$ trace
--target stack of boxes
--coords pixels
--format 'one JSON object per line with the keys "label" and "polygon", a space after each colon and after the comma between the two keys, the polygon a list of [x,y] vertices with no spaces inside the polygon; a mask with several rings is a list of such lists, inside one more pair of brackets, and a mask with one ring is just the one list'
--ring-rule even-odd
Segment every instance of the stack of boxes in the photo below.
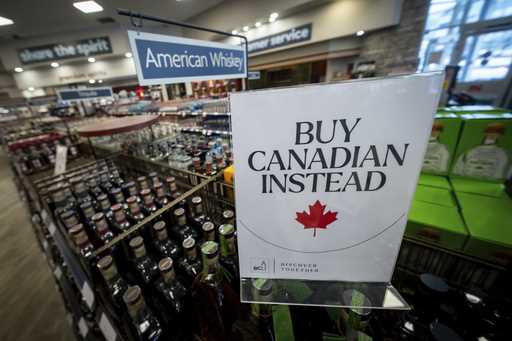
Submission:
{"label": "stack of boxes", "polygon": [[441,110],[437,113],[414,200],[410,211],[406,234],[409,237],[452,250],[463,252],[471,256],[504,266],[512,264],[512,200],[506,192],[503,184],[512,174],[512,114],[487,106],[475,106],[473,107],[454,107]]}

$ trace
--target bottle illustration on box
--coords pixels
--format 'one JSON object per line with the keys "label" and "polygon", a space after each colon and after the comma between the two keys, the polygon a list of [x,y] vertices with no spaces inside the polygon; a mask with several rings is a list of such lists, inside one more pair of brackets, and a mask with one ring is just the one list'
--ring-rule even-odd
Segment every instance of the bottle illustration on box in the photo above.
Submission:
{"label": "bottle illustration on box", "polygon": [[505,134],[505,125],[498,123],[492,123],[487,126],[484,131],[484,138],[481,145],[475,147],[460,156],[457,161],[454,168],[454,173],[460,175],[490,179],[503,179],[506,175],[507,169],[510,159],[507,151],[497,145],[498,139]]}
{"label": "bottle illustration on box", "polygon": [[440,143],[439,138],[443,130],[443,125],[439,123],[434,123],[432,127],[431,135],[429,141],[423,163],[422,170],[424,171],[436,173],[443,173],[447,171],[449,164],[450,154],[446,145]]}

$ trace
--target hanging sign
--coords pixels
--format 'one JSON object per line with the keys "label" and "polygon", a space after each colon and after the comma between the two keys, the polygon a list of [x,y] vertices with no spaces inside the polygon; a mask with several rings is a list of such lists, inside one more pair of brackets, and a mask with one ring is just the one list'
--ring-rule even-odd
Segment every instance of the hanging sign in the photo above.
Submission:
{"label": "hanging sign", "polygon": [[90,100],[102,98],[109,98],[113,97],[113,92],[111,87],[102,87],[100,88],[96,88],[74,89],[65,89],[57,90],[58,99],[61,101],[69,101],[86,100]]}
{"label": "hanging sign", "polygon": [[234,45],[148,33],[128,31],[129,40],[135,63],[139,84],[144,85],[166,84],[205,80],[229,79],[246,77],[246,57],[244,47]]}
{"label": "hanging sign", "polygon": [[408,211],[415,190],[440,93],[442,73],[434,73],[399,77],[236,93],[230,95],[235,163],[235,191],[241,278],[262,278],[326,280],[357,282],[388,282],[391,278],[407,219]]}

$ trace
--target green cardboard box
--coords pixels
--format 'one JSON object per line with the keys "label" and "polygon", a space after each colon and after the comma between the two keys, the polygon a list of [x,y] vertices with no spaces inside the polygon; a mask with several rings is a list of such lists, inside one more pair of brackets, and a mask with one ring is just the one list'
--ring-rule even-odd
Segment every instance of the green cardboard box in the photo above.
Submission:
{"label": "green cardboard box", "polygon": [[456,150],[452,166],[451,173],[453,175],[475,178],[491,181],[503,181],[511,173],[512,155],[512,114],[508,113],[503,113],[499,114],[465,114],[460,116],[463,120],[463,127]]}
{"label": "green cardboard box", "polygon": [[457,204],[455,198],[451,189],[429,186],[420,185],[417,186],[415,194],[413,200],[437,205],[447,207],[457,208]]}
{"label": "green cardboard box", "polygon": [[509,266],[512,262],[512,201],[509,197],[499,198],[474,194],[457,192],[456,195],[461,208],[461,212],[470,235],[467,243],[464,248],[464,253],[474,257],[480,258],[503,266]]}
{"label": "green cardboard box", "polygon": [[444,206],[427,202],[414,200],[411,207],[406,228],[405,235],[412,238],[418,239],[431,244],[435,244],[453,250],[462,250],[468,237],[468,233],[456,206],[454,207]]}
{"label": "green cardboard box", "polygon": [[507,198],[508,196],[505,191],[505,187],[503,183],[494,182],[482,181],[475,179],[460,177],[450,177],[450,181],[454,191],[462,193],[467,193],[493,197],[498,198]]}
{"label": "green cardboard box", "polygon": [[452,188],[449,181],[447,177],[442,176],[423,173],[421,173],[419,179],[418,184],[424,186],[426,186],[440,188],[448,190],[451,190]]}
{"label": "green cardboard box", "polygon": [[453,113],[441,112],[437,112],[432,128],[430,137],[424,159],[422,168],[422,172],[427,173],[444,175],[448,174],[450,167],[452,163],[462,125],[462,119],[457,115]]}

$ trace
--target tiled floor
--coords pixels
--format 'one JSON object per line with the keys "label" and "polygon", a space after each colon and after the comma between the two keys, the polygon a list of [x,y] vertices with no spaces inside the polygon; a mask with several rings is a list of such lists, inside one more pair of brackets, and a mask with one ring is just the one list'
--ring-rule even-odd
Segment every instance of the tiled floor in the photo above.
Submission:
{"label": "tiled floor", "polygon": [[34,235],[24,203],[20,199],[13,182],[8,160],[4,152],[0,150],[0,340],[5,341],[45,340],[54,341],[67,340],[71,341],[75,339],[70,326],[66,320],[66,314],[62,299],[58,292],[47,262],[40,250]]}

